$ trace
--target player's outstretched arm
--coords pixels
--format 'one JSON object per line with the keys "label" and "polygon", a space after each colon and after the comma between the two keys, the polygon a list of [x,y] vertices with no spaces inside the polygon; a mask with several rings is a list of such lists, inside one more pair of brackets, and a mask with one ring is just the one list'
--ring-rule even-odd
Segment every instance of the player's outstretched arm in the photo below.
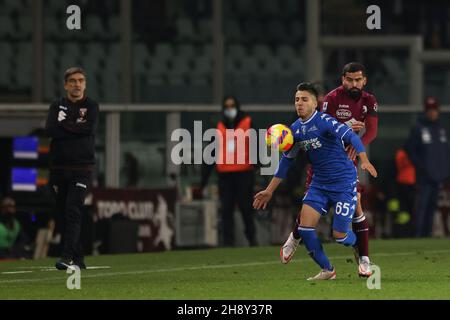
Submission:
{"label": "player's outstretched arm", "polygon": [[372,176],[376,178],[377,176],[377,172],[374,166],[369,162],[366,152],[362,152],[358,154],[358,155],[361,161],[361,169],[369,172]]}
{"label": "player's outstretched arm", "polygon": [[[373,177],[377,177],[377,172],[375,168],[369,161],[363,144],[359,136],[349,129],[347,129],[340,138],[346,143],[350,143],[356,151],[361,161],[361,169],[362,169],[369,172]],[[339,130],[342,130],[342,127],[337,130],[335,130],[336,134],[340,135],[339,134]]]}
{"label": "player's outstretched arm", "polygon": [[282,180],[283,179],[277,177],[273,177],[271,181],[265,190],[258,192],[254,197],[253,207],[256,209],[266,209],[268,202],[271,200],[273,193],[281,182]]}
{"label": "player's outstretched arm", "polygon": [[272,197],[273,193],[281,182],[286,176],[289,169],[293,162],[293,158],[297,155],[298,149],[292,150],[292,147],[291,151],[283,153],[281,160],[277,168],[271,181],[265,190],[261,191],[254,196],[253,208],[257,209],[261,208],[266,209],[268,203]]}

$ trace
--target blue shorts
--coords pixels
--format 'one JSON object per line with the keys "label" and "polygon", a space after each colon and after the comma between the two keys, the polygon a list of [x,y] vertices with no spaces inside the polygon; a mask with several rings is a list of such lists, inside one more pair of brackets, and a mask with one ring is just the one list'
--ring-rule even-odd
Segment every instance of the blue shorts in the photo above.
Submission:
{"label": "blue shorts", "polygon": [[357,192],[356,187],[341,191],[330,191],[311,186],[308,190],[303,199],[303,203],[306,204],[314,209],[322,215],[326,215],[330,207],[334,207],[333,229],[339,232],[346,233],[349,229],[357,204]]}

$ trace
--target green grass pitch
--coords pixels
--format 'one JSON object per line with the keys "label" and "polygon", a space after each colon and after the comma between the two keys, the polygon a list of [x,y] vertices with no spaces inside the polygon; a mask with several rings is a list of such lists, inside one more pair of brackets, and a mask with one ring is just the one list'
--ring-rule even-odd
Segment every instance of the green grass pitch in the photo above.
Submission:
{"label": "green grass pitch", "polygon": [[291,263],[284,265],[279,262],[279,247],[229,248],[194,250],[177,250],[159,253],[116,255],[106,255],[86,258],[87,265],[105,268],[81,270],[81,290],[67,290],[66,282],[70,275],[62,271],[53,270],[54,259],[23,261],[0,262],[0,288],[0,299],[186,299],[190,300],[205,299],[407,299],[450,299],[450,239],[371,240],[370,245],[372,262],[381,268],[381,289],[368,290],[365,279],[357,277],[357,268],[350,249],[334,243],[324,244],[325,250],[337,272],[337,279],[333,281],[309,282],[304,279],[315,274],[320,270],[308,256],[304,246],[299,247]]}

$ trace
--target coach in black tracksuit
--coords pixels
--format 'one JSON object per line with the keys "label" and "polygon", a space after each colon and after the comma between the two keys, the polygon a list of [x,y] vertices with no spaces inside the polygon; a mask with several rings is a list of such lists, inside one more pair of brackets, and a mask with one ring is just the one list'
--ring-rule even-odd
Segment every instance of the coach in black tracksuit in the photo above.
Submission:
{"label": "coach in black tracksuit", "polygon": [[52,103],[49,109],[46,125],[46,132],[51,139],[50,150],[50,175],[49,184],[55,197],[58,217],[57,221],[62,228],[63,234],[63,250],[61,259],[56,262],[56,268],[62,270],[71,265],[77,265],[81,268],[85,268],[80,236],[82,216],[82,209],[86,195],[91,185],[93,172],[95,164],[95,132],[98,125],[98,118],[99,108],[96,102],[85,96],[84,92],[86,87],[86,73],[80,68],[73,67],[67,70],[64,76],[64,87],[67,92],[67,96]]}

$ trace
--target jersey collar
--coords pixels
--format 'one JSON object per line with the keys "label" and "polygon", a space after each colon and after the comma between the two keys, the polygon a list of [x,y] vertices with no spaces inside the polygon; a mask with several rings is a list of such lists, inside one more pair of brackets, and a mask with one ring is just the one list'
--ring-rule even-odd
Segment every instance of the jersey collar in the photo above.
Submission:
{"label": "jersey collar", "polygon": [[316,115],[318,112],[316,109],[314,112],[310,117],[310,118],[303,122],[300,118],[300,123],[304,125],[305,124],[309,123]]}

